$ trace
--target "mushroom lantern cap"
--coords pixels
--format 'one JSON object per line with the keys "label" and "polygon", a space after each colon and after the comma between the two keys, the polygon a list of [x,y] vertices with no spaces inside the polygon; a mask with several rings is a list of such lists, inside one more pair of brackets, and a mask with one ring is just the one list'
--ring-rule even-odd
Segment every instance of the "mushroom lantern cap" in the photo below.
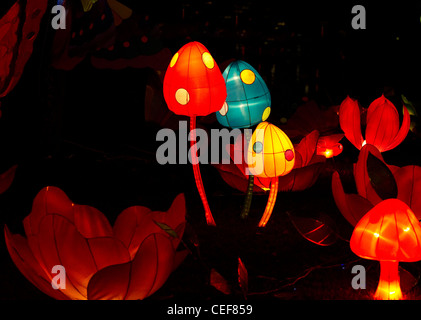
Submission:
{"label": "mushroom lantern cap", "polygon": [[367,259],[383,261],[393,261],[412,262],[421,260],[421,228],[419,222],[409,207],[403,202],[397,199],[388,199],[381,202],[373,208],[365,215],[361,219],[356,226],[353,232],[350,242],[351,250],[357,255],[363,258]]}
{"label": "mushroom lantern cap", "polygon": [[248,147],[247,163],[250,171],[254,176],[265,178],[273,178],[286,175],[294,168],[295,160],[295,153],[293,144],[287,135],[280,129],[274,125],[267,122],[262,122],[256,127]]}
{"label": "mushroom lantern cap", "polygon": [[206,47],[202,44],[198,42],[190,42],[183,46],[173,57],[168,67],[164,78],[163,89],[164,97],[169,109],[178,115],[193,116],[206,116],[221,109],[223,105],[227,95],[225,82],[218,66]]}

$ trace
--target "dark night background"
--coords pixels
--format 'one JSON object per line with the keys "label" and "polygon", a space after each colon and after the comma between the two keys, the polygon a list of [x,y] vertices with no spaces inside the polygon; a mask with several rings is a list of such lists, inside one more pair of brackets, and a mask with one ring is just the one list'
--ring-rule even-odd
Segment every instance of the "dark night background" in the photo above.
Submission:
{"label": "dark night background", "polygon": [[[152,72],[146,69],[96,70],[86,59],[72,71],[58,71],[49,67],[49,52],[54,31],[50,26],[51,15],[46,13],[31,57],[20,81],[13,91],[1,101],[0,136],[0,173],[14,164],[19,165],[14,182],[9,190],[0,196],[0,231],[6,223],[13,233],[23,233],[22,219],[30,213],[33,198],[44,186],[53,185],[62,188],[75,203],[92,205],[105,213],[112,223],[123,209],[133,205],[143,205],[156,210],[166,210],[178,193],[185,192],[187,202],[187,220],[202,244],[202,257],[208,267],[214,268],[229,280],[235,282],[236,258],[240,254],[249,270],[250,291],[264,291],[273,288],[264,281],[293,277],[309,267],[332,260],[339,264],[355,259],[345,241],[328,248],[318,247],[301,238],[293,229],[287,217],[276,210],[323,210],[345,225],[333,201],[329,185],[331,176],[322,176],[317,185],[302,193],[279,194],[273,217],[266,230],[260,235],[255,235],[253,229],[263,210],[268,196],[254,197],[249,223],[240,222],[237,213],[244,197],[229,188],[210,165],[201,165],[205,189],[218,227],[216,232],[205,227],[203,212],[198,194],[195,188],[192,169],[190,165],[160,166],[155,163],[157,125],[145,122],[144,110],[145,86]],[[219,65],[230,59],[242,59],[254,66],[266,81],[272,96],[272,114],[268,120],[278,126],[282,117],[290,117],[304,100],[315,100],[322,108],[337,105],[348,95],[358,99],[365,107],[384,92],[401,109],[400,95],[404,94],[417,105],[421,105],[421,45],[421,3],[415,1],[388,3],[303,1],[174,1],[170,3],[158,1],[120,0],[146,21],[149,28],[159,27],[162,44],[174,53],[188,41],[195,40],[204,43]],[[189,257],[152,299],[184,296],[218,298],[218,293],[206,285],[206,272],[194,257]],[[49,299],[21,275],[10,259],[2,236],[0,240],[0,299]],[[331,286],[320,285],[329,270],[297,283],[295,294],[289,286],[286,298],[318,299],[355,298],[356,293]],[[385,159],[396,165],[421,164],[418,156],[420,140],[410,132],[404,144],[385,155]],[[357,4],[365,5],[367,17],[367,30],[353,30],[351,8]],[[336,159],[337,164],[353,162],[359,153],[346,140],[343,145],[350,149]],[[331,271],[346,287],[351,279],[350,270]],[[4,14],[14,1],[2,1],[0,15]],[[302,200],[306,198],[311,207],[306,208]],[[261,295],[262,299],[274,299],[269,295]]]}

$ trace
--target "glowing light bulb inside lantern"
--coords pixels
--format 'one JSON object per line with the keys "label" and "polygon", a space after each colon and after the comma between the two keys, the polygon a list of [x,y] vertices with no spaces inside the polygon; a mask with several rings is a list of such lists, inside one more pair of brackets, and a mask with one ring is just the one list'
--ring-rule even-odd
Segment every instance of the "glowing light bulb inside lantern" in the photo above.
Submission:
{"label": "glowing light bulb inside lantern", "polygon": [[278,191],[278,177],[286,175],[294,168],[295,162],[295,151],[292,143],[286,134],[280,129],[274,125],[267,122],[262,122],[257,127],[251,138],[248,148],[248,152],[247,161],[249,172],[255,176],[265,178],[272,178],[268,202],[263,215],[259,223],[258,227],[265,227],[270,218],[275,204]]}
{"label": "glowing light bulb inside lantern", "polygon": [[[243,61],[239,60],[230,63],[222,74],[226,84],[227,92],[227,96],[226,101],[220,111],[216,113],[216,118],[221,125],[232,128],[249,128],[263,121],[266,121],[271,112],[271,96],[268,88],[263,79],[255,69],[251,65]],[[249,175],[247,191],[241,215],[244,219],[248,215],[250,208],[252,199],[254,184],[254,175]],[[251,140],[251,135],[248,130],[244,131],[247,143]]]}
{"label": "glowing light bulb inside lantern", "polygon": [[198,42],[190,42],[185,45],[173,56],[168,67],[164,78],[163,89],[164,97],[169,109],[178,115],[190,116],[190,130],[191,156],[196,185],[200,195],[205,211],[206,221],[208,225],[216,225],[209,207],[200,172],[198,160],[195,134],[196,124],[196,116],[206,116],[221,109],[227,97],[225,82],[219,69],[215,61],[205,46]]}

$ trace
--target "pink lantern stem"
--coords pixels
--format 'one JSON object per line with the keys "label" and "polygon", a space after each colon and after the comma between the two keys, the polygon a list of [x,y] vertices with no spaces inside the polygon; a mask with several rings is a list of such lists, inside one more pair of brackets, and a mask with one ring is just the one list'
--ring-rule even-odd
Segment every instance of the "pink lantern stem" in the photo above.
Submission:
{"label": "pink lantern stem", "polygon": [[263,215],[258,225],[260,227],[265,227],[271,216],[276,200],[278,192],[278,189],[279,181],[278,177],[274,177],[271,182],[270,191],[268,201]]}
{"label": "pink lantern stem", "polygon": [[211,226],[216,226],[216,224],[213,217],[209,206],[204,188],[202,179],[200,171],[199,163],[197,155],[196,138],[196,117],[191,115],[190,120],[190,142],[191,158],[196,185],[205,210],[205,215],[207,224]]}

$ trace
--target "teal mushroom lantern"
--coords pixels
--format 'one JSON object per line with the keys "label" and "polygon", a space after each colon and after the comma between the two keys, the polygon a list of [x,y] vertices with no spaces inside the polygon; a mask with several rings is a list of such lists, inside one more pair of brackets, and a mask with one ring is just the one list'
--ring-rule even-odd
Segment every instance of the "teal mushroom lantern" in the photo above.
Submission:
{"label": "teal mushroom lantern", "polygon": [[[222,75],[226,83],[227,97],[225,102],[220,110],[216,113],[216,117],[219,123],[223,126],[233,128],[249,128],[262,122],[267,120],[271,111],[271,96],[266,84],[258,72],[249,64],[241,60],[237,60],[229,64]],[[244,204],[241,215],[244,219],[248,214],[251,204],[254,181],[253,175],[250,175]],[[248,146],[251,136],[248,130],[245,130],[245,135]]]}

